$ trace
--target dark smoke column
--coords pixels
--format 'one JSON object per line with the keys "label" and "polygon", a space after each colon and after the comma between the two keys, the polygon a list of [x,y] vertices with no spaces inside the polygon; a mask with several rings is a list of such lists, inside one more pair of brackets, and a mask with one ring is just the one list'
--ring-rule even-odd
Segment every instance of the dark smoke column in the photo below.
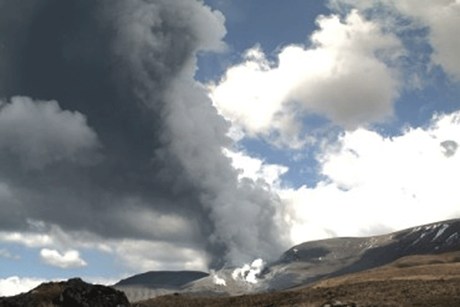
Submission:
{"label": "dark smoke column", "polygon": [[[78,122],[97,136],[97,141],[85,146],[93,150],[90,163],[85,151],[85,163],[78,163],[80,151],[74,150],[70,159],[66,151],[57,159],[33,169],[7,154],[0,155],[0,170],[3,182],[9,186],[22,186],[23,191],[18,201],[23,209],[17,212],[15,225],[25,225],[26,220],[31,219],[57,225],[67,230],[86,230],[105,237],[150,239],[190,244],[206,249],[211,257],[211,266],[249,261],[256,257],[275,258],[282,250],[286,228],[282,225],[280,201],[274,193],[250,180],[238,181],[236,172],[221,149],[232,145],[226,134],[229,125],[216,111],[202,86],[194,80],[197,52],[217,50],[223,46],[221,40],[225,33],[222,16],[199,1],[185,0],[30,0],[16,1],[0,0],[0,94],[3,104],[12,108],[19,105],[11,99],[15,96],[29,97],[23,112],[35,112],[49,106],[49,100],[55,100],[54,116],[74,116],[80,118]],[[172,215],[188,220],[190,229],[198,229],[191,235],[189,230],[182,233],[172,225],[168,231],[159,231],[155,216]],[[144,225],[131,218],[137,212],[148,212],[152,217],[151,222]],[[45,144],[57,144],[46,139],[43,147],[51,154],[58,150]],[[72,137],[60,137],[59,142],[72,142]],[[31,147],[17,146],[17,152]]]}

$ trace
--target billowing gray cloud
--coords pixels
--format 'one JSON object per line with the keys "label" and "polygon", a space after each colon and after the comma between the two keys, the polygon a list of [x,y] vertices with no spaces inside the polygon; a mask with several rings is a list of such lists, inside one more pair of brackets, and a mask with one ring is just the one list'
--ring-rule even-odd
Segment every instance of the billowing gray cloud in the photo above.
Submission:
{"label": "billowing gray cloud", "polygon": [[[17,95],[30,98],[16,98],[6,105],[9,109],[26,105],[24,125],[16,124],[21,133],[17,141],[3,144],[14,154],[0,159],[0,183],[7,187],[11,205],[1,205],[2,212],[8,210],[10,216],[1,214],[0,223],[22,231],[34,220],[58,226],[68,231],[88,231],[106,238],[125,238],[182,244],[209,252],[211,267],[230,262],[246,261],[259,256],[276,256],[283,248],[283,227],[278,217],[280,201],[274,194],[250,180],[239,182],[228,158],[223,155],[221,147],[232,145],[226,135],[228,124],[217,113],[202,87],[193,80],[197,52],[222,48],[221,38],[225,35],[222,15],[205,6],[201,1],[165,0],[82,0],[75,1],[26,0],[19,3],[0,0],[0,96],[7,100]],[[99,156],[91,163],[81,163],[80,152],[82,148]],[[40,167],[31,168],[17,159],[16,154],[22,154],[21,159],[41,161]],[[4,107],[1,121],[11,120],[10,112]],[[40,149],[47,154],[36,158],[33,151]],[[50,115],[45,122],[39,120],[41,114]],[[41,141],[36,147],[32,141]]]}
{"label": "billowing gray cloud", "polygon": [[49,164],[62,161],[86,164],[95,162],[97,155],[98,143],[96,134],[86,124],[86,120],[80,113],[61,110],[57,102],[53,101],[45,102],[34,102],[26,97],[13,97],[10,103],[0,103],[0,157],[9,156],[15,156],[23,167],[34,169],[40,169]]}

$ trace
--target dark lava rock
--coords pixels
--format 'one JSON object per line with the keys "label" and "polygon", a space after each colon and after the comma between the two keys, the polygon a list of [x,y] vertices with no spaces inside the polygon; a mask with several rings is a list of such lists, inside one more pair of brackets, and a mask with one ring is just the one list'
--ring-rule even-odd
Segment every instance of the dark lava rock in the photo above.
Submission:
{"label": "dark lava rock", "polygon": [[33,307],[46,306],[61,307],[90,307],[94,306],[103,307],[129,307],[130,304],[124,293],[116,290],[110,287],[89,284],[76,277],[65,282],[57,282],[45,283],[26,293],[11,297],[0,298],[0,307],[14,307],[18,306]]}

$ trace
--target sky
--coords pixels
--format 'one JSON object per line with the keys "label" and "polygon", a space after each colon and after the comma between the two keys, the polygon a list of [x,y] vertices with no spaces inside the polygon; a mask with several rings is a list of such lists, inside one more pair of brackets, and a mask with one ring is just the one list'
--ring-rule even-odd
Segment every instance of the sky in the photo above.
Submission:
{"label": "sky", "polygon": [[376,235],[426,223],[460,217],[460,193],[456,183],[460,181],[460,72],[459,1],[371,0],[286,0],[82,0],[68,1],[44,0],[0,1],[0,296],[26,291],[41,282],[79,276],[90,282],[110,284],[130,275],[153,270],[209,270],[251,263],[255,259],[273,260],[293,244],[332,237]]}

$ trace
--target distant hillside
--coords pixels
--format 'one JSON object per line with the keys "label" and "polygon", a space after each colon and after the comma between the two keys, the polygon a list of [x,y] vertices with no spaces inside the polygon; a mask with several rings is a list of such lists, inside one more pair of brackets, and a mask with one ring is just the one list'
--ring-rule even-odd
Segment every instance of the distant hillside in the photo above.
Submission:
{"label": "distant hillside", "polygon": [[137,286],[141,285],[145,287],[158,288],[178,288],[183,286],[188,283],[201,278],[208,276],[209,274],[203,272],[197,271],[152,271],[140,274],[121,280],[113,286]]}
{"label": "distant hillside", "polygon": [[183,287],[189,283],[208,276],[209,274],[197,271],[151,271],[124,279],[115,284],[114,288],[124,292],[130,301],[136,301],[151,297],[177,292],[183,291]]}
{"label": "distant hillside", "polygon": [[[118,289],[125,291],[130,299],[140,300],[160,295],[176,292],[185,294],[190,293],[200,295],[238,295],[242,294],[283,290],[298,287],[305,286],[324,279],[358,272],[386,265],[400,258],[412,255],[432,255],[460,250],[460,220],[456,219],[412,228],[384,235],[359,238],[335,238],[303,243],[289,249],[276,261],[267,265],[259,277],[257,284],[249,284],[241,280],[234,280],[232,276],[233,268],[226,268],[215,273],[226,282],[226,286],[216,285],[213,276],[205,276],[181,285],[173,290],[167,290],[165,285],[172,276],[165,275],[164,284],[162,284],[161,276],[150,272],[128,289],[117,286]],[[185,276],[186,272],[181,272],[176,276]]]}
{"label": "distant hillside", "polygon": [[421,280],[425,281],[440,280],[444,281],[451,280],[456,280],[460,278],[460,252],[452,252],[443,254],[429,255],[416,255],[403,257],[387,265],[364,271],[357,273],[348,274],[323,280],[313,284],[313,288],[324,287],[340,286],[366,282],[387,281],[395,281],[402,280],[406,281],[413,280]]}
{"label": "distant hillside", "polygon": [[319,282],[293,290],[254,294],[231,297],[205,297],[187,294],[163,296],[137,303],[136,306],[145,307],[201,306],[205,307],[248,306],[292,306],[350,307],[365,306],[394,306],[447,307],[460,306],[460,252],[443,254],[419,256],[408,256],[382,267],[323,280]]}
{"label": "distant hillside", "polygon": [[385,265],[405,256],[446,253],[460,250],[460,219],[436,223],[420,226],[384,235],[360,238],[337,238],[308,242],[292,247],[281,256],[279,260],[266,267],[262,277],[268,289],[278,290],[311,283],[322,279],[361,271]]}

